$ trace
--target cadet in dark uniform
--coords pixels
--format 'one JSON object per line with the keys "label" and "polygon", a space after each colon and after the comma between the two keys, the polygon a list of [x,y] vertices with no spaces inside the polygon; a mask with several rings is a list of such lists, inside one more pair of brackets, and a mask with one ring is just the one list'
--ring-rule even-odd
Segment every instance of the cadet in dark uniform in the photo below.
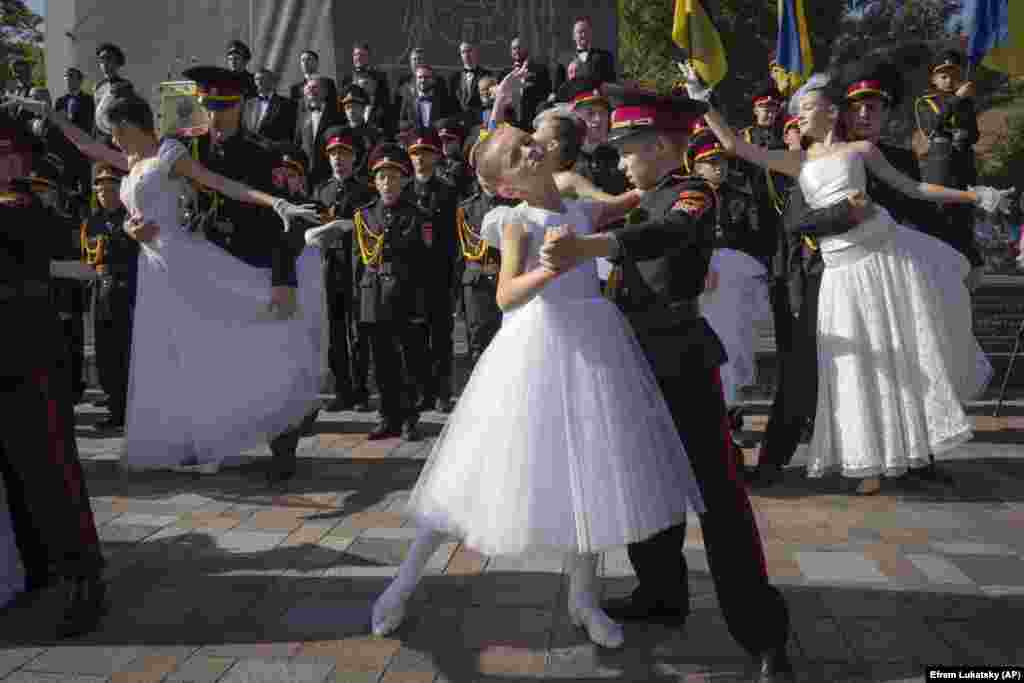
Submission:
{"label": "cadet in dark uniform", "polygon": [[[708,562],[730,634],[752,655],[760,658],[760,681],[792,680],[792,668],[785,653],[790,623],[784,598],[768,581],[761,540],[747,494],[737,475],[719,374],[725,355],[719,339],[700,315],[697,298],[703,289],[714,244],[715,192],[704,179],[677,175],[693,119],[705,112],[704,104],[693,100],[629,94],[612,115],[612,143],[619,147],[628,178],[645,194],[624,228],[582,237],[570,233],[542,247],[542,264],[558,269],[569,268],[584,258],[608,257],[622,270],[621,282],[611,293],[633,326],[674,417],[702,493],[707,512],[700,516]],[[681,625],[689,613],[687,567],[683,552],[685,522],[627,548],[640,585],[629,597],[604,604],[611,619],[651,619]]]}
{"label": "cadet in dark uniform", "polygon": [[610,127],[611,104],[600,90],[601,82],[595,79],[576,78],[566,82],[556,94],[556,101],[569,103],[573,110],[587,125],[587,133],[577,160],[571,170],[589,180],[599,189],[608,194],[617,195],[624,193],[629,187],[624,173],[619,168],[619,155],[617,150],[607,143]]}
{"label": "cadet in dark uniform", "polygon": [[362,151],[356,161],[355,175],[363,177],[367,176],[367,168],[368,154],[384,137],[383,131],[375,124],[366,122],[366,108],[370,106],[371,99],[367,92],[357,84],[350,84],[343,87],[339,97],[339,108],[347,118],[352,135],[363,141],[360,147]]}
{"label": "cadet in dark uniform", "polygon": [[360,289],[358,319],[370,341],[377,382],[381,397],[381,421],[367,438],[374,440],[400,435],[410,441],[420,439],[417,427],[419,416],[412,378],[403,370],[402,351],[406,357],[405,367],[421,367],[426,363],[421,331],[426,324],[427,308],[426,294],[432,256],[426,236],[432,229],[429,217],[409,200],[402,187],[402,181],[413,173],[407,152],[396,144],[382,144],[371,154],[369,166],[380,197],[354,214],[355,241],[355,281]]}
{"label": "cadet in dark uniform", "polygon": [[64,613],[58,625],[59,637],[76,636],[94,630],[105,610],[104,561],[76,444],[70,382],[63,359],[66,352],[62,333],[49,299],[51,260],[67,251],[67,235],[62,226],[55,231],[45,229],[51,224],[51,214],[32,193],[32,178],[22,178],[41,157],[30,136],[5,112],[0,113],[0,316],[18,324],[17,334],[10,335],[0,358],[0,408],[6,417],[4,430],[0,434],[0,476],[3,476],[20,558],[26,572],[26,589],[32,593],[60,581]]}
{"label": "cadet in dark uniform", "polygon": [[[369,361],[369,349],[365,338],[359,336],[353,318],[355,298],[352,278],[353,268],[353,233],[347,232],[334,242],[324,245],[325,281],[330,331],[329,342],[329,362],[335,381],[335,397],[324,409],[333,412],[359,406],[364,408],[368,402],[367,376]],[[352,219],[356,209],[372,201],[374,194],[363,178],[354,175],[356,160],[367,156],[348,128],[337,126],[326,131],[325,151],[332,167],[332,177],[315,190],[314,198],[325,210],[327,220]]]}
{"label": "cadet in dark uniform", "polygon": [[96,362],[100,383],[108,397],[109,418],[99,427],[111,429],[123,429],[125,423],[138,258],[140,249],[138,242],[130,238],[123,229],[127,213],[118,193],[123,173],[108,164],[99,162],[93,165],[93,187],[98,207],[91,217],[83,223],[81,242],[84,261],[96,269],[98,279],[93,282],[93,307]]}
{"label": "cadet in dark uniform", "polygon": [[408,147],[414,173],[413,182],[409,184],[410,197],[428,217],[433,229],[424,234],[431,254],[428,273],[427,320],[429,327],[429,363],[421,370],[411,366],[410,372],[421,379],[420,411],[434,409],[440,412],[450,412],[452,405],[452,376],[454,292],[453,281],[456,253],[455,217],[458,202],[457,189],[439,177],[436,172],[441,155],[441,140],[433,128],[422,128],[417,130]]}
{"label": "cadet in dark uniform", "polygon": [[465,141],[466,132],[464,126],[458,118],[450,117],[438,121],[435,126],[442,144],[443,160],[437,170],[438,176],[456,189],[459,200],[464,199],[475,193],[475,175],[472,169],[465,159],[462,152]]}
{"label": "cadet in dark uniform", "polygon": [[[962,189],[978,184],[973,145],[977,143],[980,137],[971,83],[961,83],[963,59],[957,51],[946,51],[931,67],[931,88],[914,102],[919,140],[923,148],[920,157],[920,177],[924,182]],[[967,257],[974,269],[985,265],[977,245],[974,234],[974,208],[967,205],[941,206],[936,213],[937,219],[929,233],[948,243]]]}
{"label": "cadet in dark uniform", "polygon": [[226,50],[226,65],[229,70],[241,74],[245,81],[242,94],[247,99],[258,96],[258,88],[256,87],[254,74],[246,70],[252,56],[250,48],[243,42],[239,40],[233,40],[228,43]]}
{"label": "cadet in dark uniform", "polygon": [[519,201],[500,197],[480,188],[476,194],[462,202],[457,210],[458,266],[462,305],[466,328],[468,352],[471,369],[501,326],[502,314],[497,304],[497,281],[501,263],[501,252],[481,235],[484,216],[492,209],[499,206],[512,206]]}
{"label": "cadet in dark uniform", "polygon": [[104,43],[97,48],[96,55],[102,73],[104,77],[96,84],[93,95],[96,106],[96,111],[93,118],[94,126],[92,136],[113,147],[111,133],[104,118],[101,114],[108,100],[113,97],[116,90],[133,87],[130,82],[119,75],[120,69],[124,67],[126,60],[124,53],[118,46],[110,43]]}
{"label": "cadet in dark uniform", "polygon": [[[200,103],[210,111],[210,123],[207,131],[185,142],[191,148],[193,157],[209,170],[267,193],[274,194],[273,170],[277,164],[277,155],[243,130],[241,123],[241,94],[245,84],[244,76],[219,67],[201,66],[184,71],[184,78],[196,81]],[[271,269],[271,287],[297,288],[296,258],[303,245],[300,230],[285,235],[280,220],[272,211],[260,206],[244,203],[205,188],[198,191],[199,203],[198,219],[191,229],[203,229],[208,240],[244,262],[257,267]],[[271,441],[272,460],[266,476],[272,482],[288,480],[295,474],[295,453],[301,433],[311,426],[316,416],[315,411],[299,426],[283,433]]]}

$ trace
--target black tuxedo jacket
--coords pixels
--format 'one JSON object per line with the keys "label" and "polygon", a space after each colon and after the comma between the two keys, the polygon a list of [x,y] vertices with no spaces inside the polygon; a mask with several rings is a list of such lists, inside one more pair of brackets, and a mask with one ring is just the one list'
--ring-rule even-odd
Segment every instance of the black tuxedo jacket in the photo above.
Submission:
{"label": "black tuxedo jacket", "polygon": [[389,82],[385,73],[377,69],[371,67],[360,73],[353,71],[342,78],[340,86],[342,91],[348,86],[354,83],[363,88],[368,94],[373,111],[369,123],[383,130],[391,123],[391,108],[392,102]]}
{"label": "black tuxedo jacket", "polygon": [[[406,102],[411,99],[415,99],[417,95],[414,76],[411,74],[406,74],[399,82],[394,94],[394,105],[393,112],[395,119],[393,123],[393,129],[397,131],[397,124],[403,120],[403,112],[406,106]],[[450,95],[447,84],[444,78],[436,75],[434,82],[434,96],[446,100],[450,100]]]}
{"label": "black tuxedo jacket", "polygon": [[246,102],[245,121],[251,132],[263,138],[276,142],[292,141],[297,126],[298,106],[296,102],[275,93],[271,95],[267,110],[254,127],[251,123],[250,111],[261,104],[258,98],[254,98]]}
{"label": "black tuxedo jacket", "polygon": [[[289,90],[289,98],[299,103],[298,107],[300,114],[305,107],[303,90],[306,82],[304,79],[299,82],[292,85]],[[326,101],[330,107],[337,108],[338,90],[336,82],[330,78],[326,78],[328,85],[328,91]]]}
{"label": "black tuxedo jacket", "polygon": [[[540,105],[548,98],[552,91],[551,77],[549,68],[544,64],[535,61],[531,58],[528,62],[528,74],[524,83],[523,96],[515,108],[516,118],[512,123],[524,130],[531,131],[533,120],[536,115]],[[502,75],[503,79],[511,70],[510,69]]]}
{"label": "black tuxedo jacket", "polygon": [[448,90],[453,99],[458,103],[461,112],[478,111],[481,107],[478,85],[480,80],[485,76],[493,75],[491,71],[478,66],[471,71],[473,75],[467,91],[465,84],[465,70],[460,70],[450,75],[448,83]]}
{"label": "black tuxedo jacket", "polygon": [[[96,104],[94,98],[90,95],[83,93],[79,93],[78,98],[78,103],[74,115],[70,117],[71,122],[86,132],[93,129]],[[71,97],[70,93],[57,98],[54,109],[68,115],[68,104]]]}
{"label": "black tuxedo jacket", "polygon": [[559,64],[556,70],[554,89],[556,91],[563,85],[568,78],[568,64],[576,63],[576,78],[592,77],[604,82],[613,82],[617,81],[616,69],[614,56],[607,50],[592,47],[588,52],[588,57],[586,61],[581,60],[578,55],[565,64]]}
{"label": "black tuxedo jacket", "polygon": [[343,115],[339,113],[336,108],[326,106],[317,130],[313,131],[311,112],[304,110],[299,113],[293,141],[296,146],[301,148],[305,154],[309,164],[307,175],[308,186],[315,187],[332,175],[330,165],[324,149],[326,131],[331,127],[337,125],[347,125]]}
{"label": "black tuxedo jacket", "polygon": [[[432,127],[438,120],[452,116],[458,113],[457,106],[452,100],[443,93],[435,92],[432,98],[432,105],[430,113],[430,120],[426,123]],[[399,114],[399,123],[411,122],[417,125],[421,123],[419,118],[418,105],[418,100],[417,96],[403,97],[402,105]]]}

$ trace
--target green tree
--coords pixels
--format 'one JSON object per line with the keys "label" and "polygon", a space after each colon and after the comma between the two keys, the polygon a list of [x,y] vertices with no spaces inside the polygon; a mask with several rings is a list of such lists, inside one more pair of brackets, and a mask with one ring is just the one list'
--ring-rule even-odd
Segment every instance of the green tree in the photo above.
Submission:
{"label": "green tree", "polygon": [[28,60],[33,66],[33,79],[38,84],[45,83],[45,65],[44,61],[42,24],[43,18],[29,9],[24,0],[0,0],[0,77],[8,80],[11,76],[9,64],[10,60],[19,56]]}

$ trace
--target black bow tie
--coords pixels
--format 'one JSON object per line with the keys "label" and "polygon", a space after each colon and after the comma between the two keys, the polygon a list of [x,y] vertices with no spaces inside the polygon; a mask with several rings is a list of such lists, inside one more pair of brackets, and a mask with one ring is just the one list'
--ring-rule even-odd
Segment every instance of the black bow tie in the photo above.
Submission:
{"label": "black bow tie", "polygon": [[476,72],[476,68],[466,68],[464,67],[463,71],[466,73],[475,74]]}
{"label": "black bow tie", "polygon": [[322,107],[319,105],[314,105],[309,107],[310,112],[318,112],[322,111]]}
{"label": "black bow tie", "polygon": [[354,72],[358,74],[363,74],[367,72],[367,68],[365,67],[355,67]]}
{"label": "black bow tie", "polygon": [[418,97],[419,101],[429,102],[432,101],[432,95],[427,94],[425,95],[421,95]]}
{"label": "black bow tie", "polygon": [[577,49],[577,54],[586,54],[589,52],[589,48],[587,49]]}

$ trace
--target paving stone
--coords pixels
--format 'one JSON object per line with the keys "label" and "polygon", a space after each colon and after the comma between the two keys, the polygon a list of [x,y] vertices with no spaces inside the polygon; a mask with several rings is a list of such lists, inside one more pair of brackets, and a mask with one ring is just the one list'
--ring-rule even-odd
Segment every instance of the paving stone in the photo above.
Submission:
{"label": "paving stone", "polygon": [[995,597],[1010,596],[1024,596],[1024,585],[1009,586],[991,585],[989,586],[981,586],[981,589],[984,594]]}
{"label": "paving stone", "polygon": [[179,514],[167,514],[166,515],[141,513],[127,512],[121,515],[118,523],[131,526],[144,526],[163,527],[178,522]]}
{"label": "paving stone", "polygon": [[843,552],[795,552],[793,556],[808,581],[836,583],[885,582],[887,577],[879,571],[877,564],[859,553]]}
{"label": "paving stone", "polygon": [[265,552],[274,548],[287,537],[287,533],[270,533],[251,531],[245,531],[231,530],[217,537],[217,546],[227,551],[252,553],[259,552]]}
{"label": "paving stone", "polygon": [[389,638],[377,638],[373,636],[364,635],[350,638],[312,641],[306,642],[296,656],[297,660],[314,659],[324,659],[337,662],[338,673],[361,674],[376,676],[382,672],[390,659],[401,646],[400,641]]}
{"label": "paving stone", "polygon": [[955,655],[946,643],[922,621],[906,618],[887,618],[881,619],[840,619],[840,627],[856,654],[855,661],[866,662],[953,662]]}
{"label": "paving stone", "polygon": [[335,667],[331,664],[325,662],[276,659],[247,659],[237,662],[218,683],[280,683],[285,680],[291,683],[324,683]]}
{"label": "paving stone", "polygon": [[397,575],[398,569],[398,565],[368,565],[362,566],[344,565],[328,567],[323,574],[324,578],[392,578]]}
{"label": "paving stone", "polygon": [[931,545],[936,551],[950,555],[1017,555],[1013,549],[1006,546],[996,544],[976,543],[967,542],[951,543],[932,543]]}
{"label": "paving stone", "polygon": [[111,522],[98,529],[100,540],[105,543],[129,543],[139,541],[155,533],[160,530],[160,526],[137,526],[127,525],[116,522]]}
{"label": "paving stone", "polygon": [[414,540],[419,530],[415,527],[400,527],[398,528],[376,528],[366,529],[361,532],[359,536],[360,540],[368,539],[377,540]]}
{"label": "paving stone", "polygon": [[432,675],[438,672],[432,658],[428,653],[403,645],[392,657],[388,662],[384,674],[430,673]]}
{"label": "paving stone", "polygon": [[854,654],[850,644],[840,628],[838,619],[833,618],[817,618],[812,620],[802,621],[794,621],[792,627],[796,634],[797,639],[804,656],[813,662],[847,662],[853,659]]}
{"label": "paving stone", "polygon": [[18,671],[3,679],[4,683],[107,683],[109,679],[103,676],[98,676],[71,674],[63,674],[43,673],[31,671]]}
{"label": "paving stone", "polygon": [[205,646],[195,653],[197,657],[204,657],[218,659],[228,659],[232,660],[254,658],[270,659],[275,658],[283,658],[295,656],[302,648],[302,642],[287,641],[289,642],[236,642]]}
{"label": "paving stone", "polygon": [[913,563],[932,583],[941,584],[953,584],[969,586],[975,585],[971,578],[966,575],[954,564],[940,556],[923,554],[908,554],[907,559]]}
{"label": "paving stone", "polygon": [[588,644],[549,650],[545,662],[544,677],[555,679],[608,679],[621,678],[622,671],[604,661],[595,647]]}
{"label": "paving stone", "polygon": [[545,654],[543,650],[535,650],[523,648],[499,646],[493,646],[484,649],[477,654],[477,669],[482,675],[501,676],[538,676],[545,671]]}
{"label": "paving stone", "polygon": [[0,678],[10,673],[23,666],[39,655],[44,652],[44,648],[13,648],[3,647],[0,651]]}
{"label": "paving stone", "polygon": [[1001,623],[993,624],[976,620],[956,621],[938,621],[931,624],[933,630],[956,653],[953,662],[965,666],[983,666],[1020,665],[1022,661],[1019,633],[1016,629],[1010,634]]}
{"label": "paving stone", "polygon": [[1024,560],[1015,556],[1002,556],[962,555],[949,560],[977,584],[990,585],[1024,585]]}
{"label": "paving stone", "polygon": [[532,551],[521,555],[508,555],[492,557],[486,567],[486,572],[536,572],[561,574],[564,570],[565,556],[561,553]]}
{"label": "paving stone", "polygon": [[46,651],[25,666],[23,670],[36,672],[97,675],[107,676],[122,669],[143,654],[143,649],[138,647],[57,646]]}
{"label": "paving stone", "polygon": [[470,607],[464,612],[462,632],[463,647],[472,650],[478,650],[489,646],[500,645],[529,648],[546,647],[547,634],[553,623],[553,612],[529,608],[494,608]]}
{"label": "paving stone", "polygon": [[371,605],[367,602],[347,600],[330,600],[319,598],[314,600],[304,601],[287,610],[280,618],[280,624],[294,640],[304,640],[361,635],[368,633],[370,624]]}
{"label": "paving stone", "polygon": [[551,607],[561,592],[563,580],[561,574],[505,573],[492,574],[486,573],[473,579],[470,583],[471,597],[473,604],[480,605]]}

